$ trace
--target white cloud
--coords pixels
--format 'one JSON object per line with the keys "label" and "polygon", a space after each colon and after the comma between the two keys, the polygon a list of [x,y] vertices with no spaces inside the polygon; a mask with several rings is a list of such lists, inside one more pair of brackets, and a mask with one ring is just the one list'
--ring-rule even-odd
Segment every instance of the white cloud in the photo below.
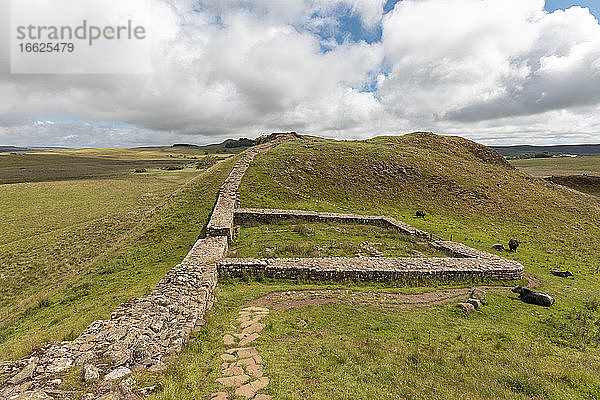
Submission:
{"label": "white cloud", "polygon": [[[544,0],[404,0],[383,17],[383,0],[204,0],[141,0],[162,11],[146,17],[154,17],[160,30],[153,51],[152,73],[144,75],[103,75],[23,76],[0,73],[0,142],[47,144],[60,140],[62,145],[163,143],[167,141],[210,141],[232,136],[252,136],[273,130],[287,129],[333,137],[366,137],[378,134],[425,130],[459,134],[487,142],[560,141],[600,142],[600,26],[587,10],[576,7],[548,14],[543,10]],[[318,32],[339,30],[341,9],[359,16],[365,29],[382,28],[382,41],[371,43],[346,41],[340,44]],[[37,126],[31,121],[45,121],[50,116],[56,123]],[[115,121],[126,128],[113,129],[104,121]]]}

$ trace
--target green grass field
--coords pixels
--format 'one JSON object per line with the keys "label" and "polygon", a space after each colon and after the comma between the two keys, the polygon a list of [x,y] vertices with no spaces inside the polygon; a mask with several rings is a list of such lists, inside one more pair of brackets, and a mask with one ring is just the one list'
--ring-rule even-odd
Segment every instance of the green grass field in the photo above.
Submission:
{"label": "green grass field", "polygon": [[594,156],[570,158],[565,157],[561,158],[540,158],[534,159],[512,160],[509,162],[520,170],[533,176],[540,177],[589,174],[590,175],[600,175],[600,157]]}
{"label": "green grass field", "polygon": [[[288,143],[258,156],[242,182],[239,196],[243,207],[278,208],[390,215],[440,236],[454,239],[487,251],[494,242],[506,243],[512,236],[522,240],[518,253],[505,253],[542,281],[540,288],[557,299],[550,309],[524,304],[507,289],[489,290],[488,304],[468,317],[458,312],[453,304],[405,309],[332,304],[272,312],[256,346],[265,360],[265,373],[272,379],[265,392],[279,399],[351,399],[362,398],[457,399],[568,399],[597,398],[600,391],[600,331],[599,292],[600,201],[526,176],[511,168],[504,160],[463,139],[411,134],[403,137],[342,142]],[[210,313],[207,326],[165,375],[140,377],[142,383],[159,384],[157,399],[199,398],[221,389],[214,382],[220,373],[221,338],[245,302],[273,290],[305,289],[314,287],[300,282],[237,282],[221,285],[217,307]],[[555,268],[574,271],[575,279],[558,278],[549,273]],[[424,220],[413,218],[416,208],[428,212]],[[386,288],[363,285],[358,290],[381,290]],[[307,328],[299,328],[299,319],[309,322]],[[285,240],[272,242],[270,246],[285,245]]]}
{"label": "green grass field", "polygon": [[404,257],[449,257],[449,253],[437,250],[425,243],[393,229],[378,226],[353,224],[313,223],[305,223],[301,221],[290,220],[271,224],[255,224],[243,225],[234,243],[230,247],[230,256],[244,258],[278,258],[301,257],[346,257],[369,256]]}
{"label": "green grass field", "polygon": [[[484,250],[515,236],[522,242],[518,252],[504,255],[518,261],[543,282],[539,288],[557,299],[550,309],[521,303],[508,289],[488,290],[488,304],[469,316],[458,312],[453,304],[405,308],[336,304],[316,305],[271,312],[261,337],[256,343],[271,382],[264,392],[278,399],[460,399],[594,399],[600,392],[600,260],[600,200],[521,174],[502,158],[464,139],[417,134],[400,137],[382,137],[365,141],[288,143],[257,156],[241,184],[240,199],[242,207],[301,209],[391,216],[445,238],[450,238]],[[15,193],[1,194],[24,224],[23,234],[15,223],[4,225],[9,234],[0,247],[16,261],[2,261],[2,316],[0,326],[0,358],[17,358],[44,341],[73,338],[94,319],[105,318],[123,299],[148,293],[168,269],[178,263],[203,231],[220,186],[235,161],[233,157],[204,172],[189,170],[130,174],[121,182],[102,179],[0,186],[0,191],[15,187]],[[222,337],[246,302],[273,291],[305,289],[350,288],[359,291],[421,293],[435,288],[466,285],[431,282],[432,287],[387,287],[381,284],[325,283],[263,280],[227,280],[220,283],[216,306],[207,316],[207,323],[164,374],[137,374],[138,386],[158,385],[154,399],[199,399],[223,388],[214,383],[221,372]],[[236,254],[259,255],[268,248],[283,248],[282,257],[304,252],[303,248],[284,249],[287,243],[308,242],[311,249],[336,241],[343,253],[360,243],[361,227],[336,226],[348,233],[339,232],[327,224],[306,224],[290,223],[243,227],[232,249]],[[384,231],[367,232],[368,241],[396,245],[396,238]],[[574,279],[562,279],[549,274],[552,268],[568,269],[575,273]],[[24,192],[37,200],[18,208]],[[163,185],[154,182],[154,173],[172,181]],[[427,212],[426,219],[413,218],[416,208]],[[35,223],[36,207],[40,209],[40,227]],[[41,185],[59,185],[46,192]],[[76,189],[79,183],[88,185],[84,191]]]}
{"label": "green grass field", "polygon": [[0,185],[0,196],[3,206],[0,212],[0,226],[3,231],[0,247],[0,359],[13,359],[26,355],[33,347],[48,341],[73,339],[93,320],[107,318],[115,307],[127,298],[147,294],[170,269],[180,262],[204,229],[216,200],[218,189],[234,164],[232,158],[204,172],[191,168],[175,171],[153,170],[138,175],[130,171],[124,176],[102,179],[92,179]]}

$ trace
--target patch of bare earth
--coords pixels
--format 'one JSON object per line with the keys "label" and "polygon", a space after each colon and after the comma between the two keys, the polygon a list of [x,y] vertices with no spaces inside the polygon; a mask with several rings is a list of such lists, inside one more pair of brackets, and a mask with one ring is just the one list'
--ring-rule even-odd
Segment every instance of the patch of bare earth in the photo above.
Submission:
{"label": "patch of bare earth", "polygon": [[[389,293],[368,291],[368,292],[344,289],[338,289],[308,290],[273,292],[248,302],[249,305],[271,308],[282,311],[298,307],[319,305],[332,303],[354,305],[370,305],[382,307],[391,307],[406,308],[436,305],[467,299],[475,287],[484,290],[497,289],[511,289],[504,286],[474,286],[474,287],[447,289],[414,294]],[[529,274],[523,274],[529,282],[526,287],[531,288],[539,285],[541,281]]]}

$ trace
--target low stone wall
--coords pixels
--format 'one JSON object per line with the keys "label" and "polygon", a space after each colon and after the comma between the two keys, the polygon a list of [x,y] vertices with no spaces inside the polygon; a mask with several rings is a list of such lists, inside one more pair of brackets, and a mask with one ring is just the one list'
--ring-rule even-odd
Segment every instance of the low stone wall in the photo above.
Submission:
{"label": "low stone wall", "polygon": [[476,278],[482,278],[498,280],[517,280],[522,278],[523,266],[516,262],[498,257],[482,259],[477,258],[355,258],[332,257],[326,258],[255,259],[224,259],[217,264],[217,268],[220,274],[226,272],[235,278],[247,273],[254,275],[262,274],[266,277],[284,279],[303,279],[333,281],[355,280],[360,281],[386,282],[410,278],[423,278],[440,277],[453,279]]}
{"label": "low stone wall", "polygon": [[286,141],[297,139],[292,135],[281,135],[268,142],[252,148],[243,153],[242,157],[236,164],[223,185],[220,189],[218,198],[209,222],[207,226],[207,236],[227,236],[231,239],[233,235],[233,229],[234,211],[238,197],[238,188],[245,173],[249,167],[251,162],[259,153],[267,151]]}
{"label": "low stone wall", "polygon": [[[0,363],[0,399],[23,398],[37,391],[46,395],[61,394],[57,389],[57,374],[73,366],[82,366],[97,371],[99,378],[114,371],[138,370],[144,368],[151,370],[160,370],[166,368],[166,361],[171,357],[178,354],[188,339],[191,332],[203,325],[205,312],[212,307],[218,276],[214,261],[223,258],[227,251],[227,236],[199,239],[182,263],[170,270],[149,295],[141,298],[135,298],[121,304],[111,315],[111,319],[95,321],[83,331],[81,335],[72,341],[48,344],[34,351],[28,358],[15,363]],[[103,381],[91,398],[98,398],[115,390],[111,381]]]}
{"label": "low stone wall", "polygon": [[404,233],[410,235],[422,237],[431,237],[429,233],[417,229],[408,224],[387,216],[373,216],[354,214],[319,212],[300,210],[262,209],[239,208],[234,210],[234,223],[239,224],[254,222],[258,222],[265,223],[279,220],[292,219],[300,219],[304,221],[319,222],[353,223],[369,225],[377,225],[391,227],[395,228]]}

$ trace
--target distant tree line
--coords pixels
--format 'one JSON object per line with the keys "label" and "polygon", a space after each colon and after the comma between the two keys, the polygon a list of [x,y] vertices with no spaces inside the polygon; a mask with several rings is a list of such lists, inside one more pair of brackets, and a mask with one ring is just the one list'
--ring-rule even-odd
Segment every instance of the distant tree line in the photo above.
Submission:
{"label": "distant tree line", "polygon": [[523,159],[542,158],[551,158],[559,154],[554,153],[551,153],[546,151],[542,152],[531,152],[512,156],[508,156],[507,159]]}

